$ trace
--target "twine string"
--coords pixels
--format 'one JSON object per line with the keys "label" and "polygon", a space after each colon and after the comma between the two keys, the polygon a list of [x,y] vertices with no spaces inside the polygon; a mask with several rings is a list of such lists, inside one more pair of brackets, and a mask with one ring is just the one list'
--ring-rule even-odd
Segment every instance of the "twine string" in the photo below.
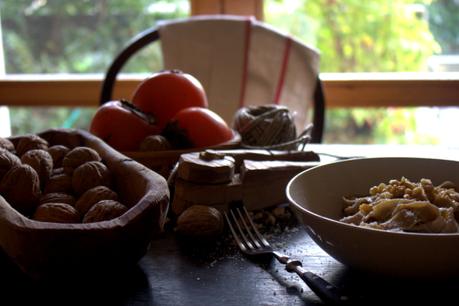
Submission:
{"label": "twine string", "polygon": [[242,141],[240,145],[244,148],[255,149],[278,149],[297,150],[301,145],[301,149],[304,149],[305,145],[311,141],[311,136],[312,124],[307,126],[297,138],[296,134],[296,130],[293,117],[288,108],[278,105],[261,105],[263,106],[241,108],[236,114],[234,124],[235,129],[240,133]]}

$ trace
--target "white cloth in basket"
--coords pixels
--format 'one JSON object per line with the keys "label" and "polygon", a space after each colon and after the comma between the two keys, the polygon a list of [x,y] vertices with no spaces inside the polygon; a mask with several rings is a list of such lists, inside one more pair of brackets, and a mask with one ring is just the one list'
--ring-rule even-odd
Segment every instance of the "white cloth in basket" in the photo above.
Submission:
{"label": "white cloth in basket", "polygon": [[316,50],[252,18],[223,15],[215,16],[198,16],[180,20],[167,21],[159,23],[159,31],[164,65],[164,69],[179,69],[198,78],[205,88],[209,102],[209,108],[216,112],[231,124],[235,113],[241,107],[277,103],[287,106],[294,113],[297,130],[301,131],[310,119],[307,111],[313,101],[313,96],[319,69],[319,54]]}

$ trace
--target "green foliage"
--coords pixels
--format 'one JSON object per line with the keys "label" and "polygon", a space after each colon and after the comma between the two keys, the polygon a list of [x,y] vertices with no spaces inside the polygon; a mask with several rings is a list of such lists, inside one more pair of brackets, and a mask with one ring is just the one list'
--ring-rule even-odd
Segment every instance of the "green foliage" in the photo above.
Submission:
{"label": "green foliage", "polygon": [[77,128],[86,129],[90,126],[90,121],[94,114],[96,109],[94,108],[83,108],[49,107],[36,107],[32,108],[14,107],[10,107],[11,127],[11,131],[13,135],[19,135],[29,133],[35,133],[54,127]]}
{"label": "green foliage", "polygon": [[431,31],[442,46],[442,53],[447,54],[455,54],[459,53],[459,33],[458,29],[459,25],[459,2],[456,0],[437,0],[430,5],[428,10],[429,16],[429,23]]}
{"label": "green foliage", "polygon": [[441,49],[430,33],[427,19],[417,13],[430,1],[397,0],[393,1],[381,0],[366,1],[356,0],[303,0],[295,1],[296,7],[292,6],[292,1],[267,1],[266,21],[287,31],[307,43],[318,48],[321,52],[321,72],[383,72],[418,71],[425,68],[426,58]]}
{"label": "green foliage", "polygon": [[[321,72],[359,72],[418,71],[426,69],[426,58],[441,51],[456,53],[459,49],[458,19],[459,7],[457,0],[374,0],[370,1],[354,0],[265,0],[265,11],[266,21],[319,49],[321,53]],[[0,8],[7,73],[104,73],[112,59],[132,37],[141,31],[154,25],[158,20],[188,16],[188,0],[46,0],[0,0]],[[417,124],[414,109],[332,109],[327,111],[325,142],[352,142],[357,143],[410,142],[433,143],[437,141],[431,137],[421,137],[415,133]],[[94,109],[45,109],[11,108],[13,134],[20,134],[39,131],[46,128],[64,126],[87,127]],[[123,72],[148,72],[160,70],[162,61],[158,44],[143,50],[125,66]]]}
{"label": "green foliage", "polygon": [[[163,0],[159,1],[143,0],[81,0],[77,1],[67,0],[49,0],[45,1],[29,0],[0,0],[0,10],[2,24],[6,71],[10,74],[35,73],[104,73],[113,59],[134,36],[144,30],[153,26],[160,20],[188,16],[187,0]],[[95,109],[78,109],[65,108],[10,108],[12,134],[20,134],[38,132],[51,127],[65,127],[88,128]],[[134,59],[129,61],[123,69],[123,72],[152,72],[162,69],[162,60],[158,43],[141,50]]]}
{"label": "green foliage", "polygon": [[[6,71],[11,73],[102,73],[106,71],[112,59],[133,36],[148,28],[155,26],[156,22],[160,20],[187,16],[188,12],[183,9],[186,0],[174,1],[170,0],[154,1],[147,0],[73,1],[53,0],[43,1],[22,0],[18,1],[6,1],[1,3],[2,24],[5,43]],[[145,49],[137,59],[129,63],[125,71],[146,72],[159,69],[161,65],[159,47]],[[172,5],[173,10],[159,12],[158,8],[167,8]]]}
{"label": "green foliage", "polygon": [[322,52],[322,71],[356,72],[417,71],[424,69],[425,59],[439,49],[437,45],[429,31],[427,21],[413,12],[414,0],[404,0],[388,1],[384,0],[362,1],[358,0],[350,1],[307,1],[303,12],[316,12],[319,21],[318,46]]}
{"label": "green foliage", "polygon": [[[421,71],[426,70],[427,58],[435,53],[439,53],[441,49],[429,29],[426,10],[431,1],[396,0],[392,1],[382,0],[363,1],[356,0],[268,0],[265,12],[267,22],[288,32],[306,43],[318,48],[321,54],[321,72],[388,72]],[[427,143],[436,141],[430,138],[419,139],[414,136],[416,128],[415,109],[332,109],[327,111],[325,134],[325,142],[381,143],[394,142],[398,143],[415,142]]]}

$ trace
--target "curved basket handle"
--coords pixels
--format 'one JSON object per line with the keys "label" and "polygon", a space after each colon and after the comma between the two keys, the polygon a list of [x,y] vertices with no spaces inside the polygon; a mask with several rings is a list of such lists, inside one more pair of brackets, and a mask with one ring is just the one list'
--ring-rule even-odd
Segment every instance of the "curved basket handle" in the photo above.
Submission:
{"label": "curved basket handle", "polygon": [[102,84],[102,88],[100,98],[100,106],[112,99],[113,89],[117,74],[119,73],[121,69],[129,59],[133,55],[141,49],[147,45],[159,39],[159,30],[155,27],[146,30],[142,32],[132,39],[119,55],[114,59],[106,73]]}

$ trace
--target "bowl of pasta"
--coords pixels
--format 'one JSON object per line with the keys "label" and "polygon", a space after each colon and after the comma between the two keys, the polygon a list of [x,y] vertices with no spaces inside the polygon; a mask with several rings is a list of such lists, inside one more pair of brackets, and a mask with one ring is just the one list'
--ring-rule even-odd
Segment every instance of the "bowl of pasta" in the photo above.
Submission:
{"label": "bowl of pasta", "polygon": [[361,158],[330,163],[306,170],[292,178],[286,188],[287,196],[295,213],[312,239],[326,252],[340,262],[349,267],[361,271],[399,277],[446,277],[459,276],[459,175],[459,161],[425,158],[389,157],[387,158]]}

